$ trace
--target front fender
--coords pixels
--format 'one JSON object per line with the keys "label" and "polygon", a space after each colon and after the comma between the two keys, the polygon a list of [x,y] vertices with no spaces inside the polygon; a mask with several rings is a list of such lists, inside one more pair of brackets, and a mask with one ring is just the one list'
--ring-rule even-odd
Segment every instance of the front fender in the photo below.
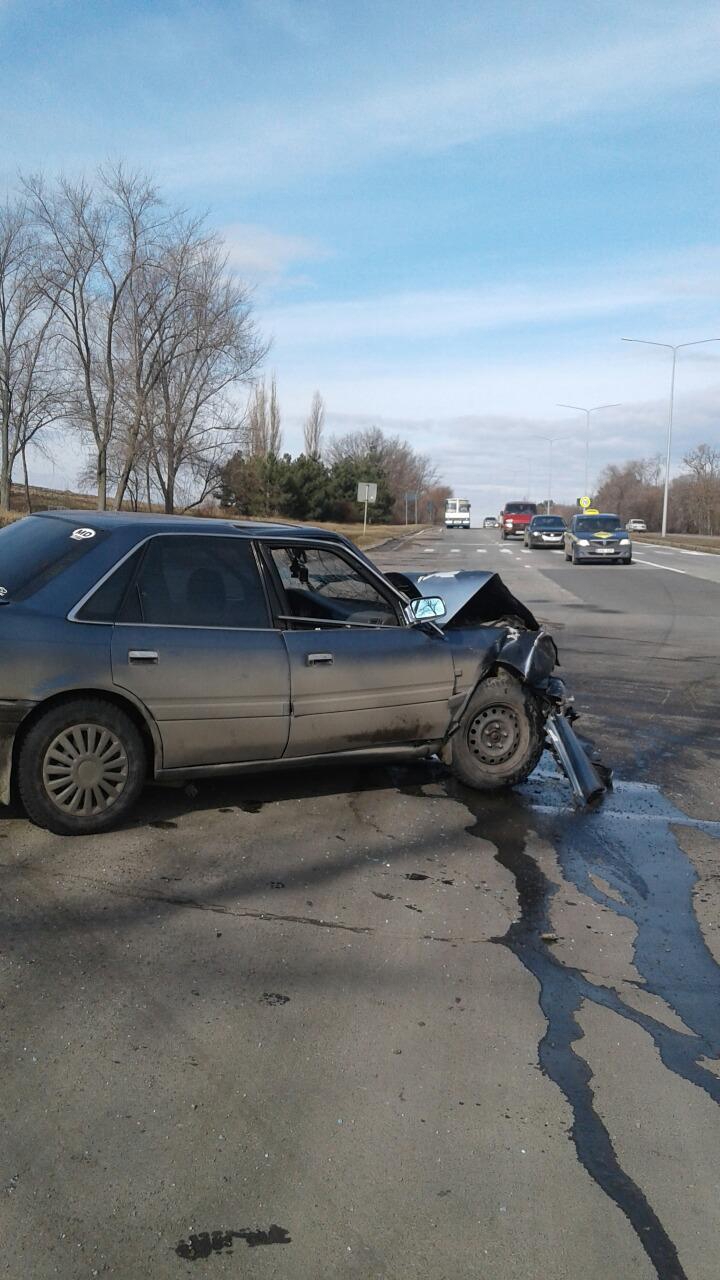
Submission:
{"label": "front fender", "polygon": [[[456,731],[468,704],[481,683],[498,668],[506,669],[522,681],[549,706],[553,696],[550,690],[552,673],[558,662],[557,649],[551,635],[541,627],[539,631],[526,631],[512,626],[475,631],[473,635],[474,665],[471,676],[462,693],[451,700],[451,718],[444,742],[448,741]],[[463,669],[469,658],[470,636],[466,631],[464,638],[459,633],[447,632],[453,646],[454,658],[462,662]],[[487,643],[481,647],[478,642],[482,634]],[[462,639],[466,643],[458,644]]]}

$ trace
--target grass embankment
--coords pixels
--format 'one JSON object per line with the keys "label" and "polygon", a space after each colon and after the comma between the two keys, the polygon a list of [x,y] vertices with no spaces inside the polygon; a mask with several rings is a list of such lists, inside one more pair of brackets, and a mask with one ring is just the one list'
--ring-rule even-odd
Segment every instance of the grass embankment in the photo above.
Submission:
{"label": "grass embankment", "polygon": [[720,554],[720,536],[709,535],[669,534],[663,539],[659,533],[632,533],[632,541],[651,543],[657,545],[666,545],[683,549]]}
{"label": "grass embankment", "polygon": [[[308,522],[313,526],[337,532],[349,538],[361,548],[370,548],[388,539],[407,536],[420,531],[425,526],[419,525],[408,526],[384,524],[369,524],[364,534],[362,522],[347,524],[327,522]],[[68,491],[59,491],[38,487],[31,487],[31,503],[36,510],[55,509],[66,509],[94,511],[95,507],[91,496]],[[12,502],[13,508],[10,512],[0,512],[0,527],[26,515],[24,490],[14,490]],[[189,511],[187,515],[224,519],[238,520],[235,512],[213,508]],[[271,517],[271,521],[291,525],[296,525],[305,523],[280,517]],[[149,509],[145,503],[140,509],[145,513]],[[159,512],[160,507],[153,507],[152,511]]]}

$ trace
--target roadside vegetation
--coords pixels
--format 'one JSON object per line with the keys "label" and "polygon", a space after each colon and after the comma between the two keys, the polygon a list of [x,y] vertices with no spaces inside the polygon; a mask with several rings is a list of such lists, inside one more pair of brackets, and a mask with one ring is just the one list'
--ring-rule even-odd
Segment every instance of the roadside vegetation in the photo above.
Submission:
{"label": "roadside vegetation", "polygon": [[[720,535],[720,449],[702,442],[682,457],[683,472],[670,481],[668,509],[668,533],[700,535],[711,538]],[[599,478],[596,505],[602,510],[616,512],[624,522],[632,518],[644,519],[649,531],[661,528],[664,475],[664,461],[659,458],[630,460],[621,466],[613,465],[606,467]]]}
{"label": "roadside vegetation", "polygon": [[12,481],[22,472],[26,511],[33,507],[27,453],[52,455],[53,448],[71,449],[85,466],[79,481],[100,509],[196,510],[219,503],[237,515],[344,521],[358,519],[357,482],[377,483],[377,500],[368,513],[373,523],[441,519],[448,494],[432,464],[403,441],[374,428],[325,441],[325,405],[316,391],[305,424],[303,453],[295,458],[283,451],[281,418],[274,376],[268,385],[262,374],[269,347],[256,326],[249,286],[230,270],[223,242],[203,221],[168,207],[151,178],[119,166],[97,171],[92,181],[28,177],[0,209],[0,512],[10,511]]}

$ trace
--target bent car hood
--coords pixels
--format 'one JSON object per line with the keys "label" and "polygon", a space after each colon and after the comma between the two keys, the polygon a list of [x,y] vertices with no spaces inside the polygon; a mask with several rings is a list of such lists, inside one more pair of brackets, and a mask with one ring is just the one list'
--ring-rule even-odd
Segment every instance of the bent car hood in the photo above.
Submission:
{"label": "bent car hood", "polygon": [[461,570],[445,572],[425,573],[392,571],[385,575],[392,584],[411,599],[426,596],[439,596],[444,600],[447,613],[436,622],[442,629],[485,625],[500,622],[520,621],[528,630],[539,631],[539,624],[531,612],[511,593],[497,573],[480,571]]}

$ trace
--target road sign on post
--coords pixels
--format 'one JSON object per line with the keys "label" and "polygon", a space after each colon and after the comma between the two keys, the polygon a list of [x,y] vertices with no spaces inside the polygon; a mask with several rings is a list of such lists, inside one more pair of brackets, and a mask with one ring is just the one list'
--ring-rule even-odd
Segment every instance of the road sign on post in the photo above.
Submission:
{"label": "road sign on post", "polygon": [[367,511],[368,503],[375,503],[377,496],[377,484],[368,482],[359,482],[357,489],[357,501],[364,503],[364,519],[363,532],[366,533],[367,519]]}
{"label": "road sign on post", "polygon": [[415,509],[415,522],[417,525],[417,516],[418,492],[405,492],[405,525],[408,526],[408,510],[409,504],[414,503]]}

